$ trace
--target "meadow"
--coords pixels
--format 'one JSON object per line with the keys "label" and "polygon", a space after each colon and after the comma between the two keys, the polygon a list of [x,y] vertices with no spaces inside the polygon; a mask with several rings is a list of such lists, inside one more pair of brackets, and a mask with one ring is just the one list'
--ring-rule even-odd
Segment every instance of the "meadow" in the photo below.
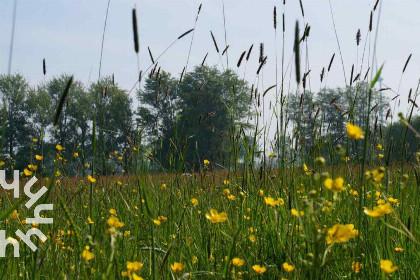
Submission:
{"label": "meadow", "polygon": [[[281,58],[277,60],[280,79],[273,86],[261,88],[260,79],[267,61],[262,43],[259,50],[259,65],[255,72],[255,83],[248,87],[229,72],[225,75],[203,66],[172,80],[157,66],[160,55],[154,57],[149,49],[152,65],[143,71],[133,88],[143,86],[142,79],[146,79],[147,89],[139,92],[139,99],[158,108],[157,119],[134,124],[125,132],[114,133],[111,125],[122,126],[104,106],[122,109],[122,103],[109,103],[114,77],[93,84],[91,92],[100,88],[92,106],[83,111],[85,135],[59,142],[62,127],[73,125],[62,121],[71,115],[73,77],[63,81],[57,99],[37,134],[24,140],[16,163],[8,150],[11,111],[4,100],[0,167],[6,171],[8,184],[13,180],[13,171],[20,165],[19,200],[11,190],[1,189],[0,224],[8,243],[5,257],[0,258],[0,279],[321,279],[420,279],[420,202],[420,156],[416,118],[418,87],[410,93],[407,112],[397,113],[391,103],[383,105],[378,93],[391,89],[378,88],[383,66],[375,70],[365,45],[366,60],[352,67],[350,80],[339,104],[337,95],[326,95],[324,102],[312,100],[308,84],[310,70],[301,59],[309,51],[304,47],[310,35],[310,25],[301,29],[298,21],[293,27],[295,38],[290,68],[284,58],[284,43]],[[177,104],[195,108],[198,102],[182,95],[178,101],[166,101],[168,87],[194,92],[206,91],[219,74],[227,92],[220,104],[226,107],[219,126],[210,110],[197,113],[178,108],[172,117],[161,115]],[[25,207],[24,185],[34,176],[38,179],[32,190],[33,194],[44,186],[48,189],[36,204],[53,204],[53,210],[41,212],[41,217],[53,218],[52,225],[26,221],[34,216],[34,207]],[[18,229],[25,233],[33,228],[41,230],[48,239],[30,238],[37,248],[34,252],[14,232]],[[282,1],[273,11],[275,36],[286,32],[277,14],[287,3]],[[134,52],[139,53],[136,10],[132,10]],[[221,67],[228,45],[223,50],[211,32],[212,39]],[[238,56],[235,72],[249,60],[251,47]],[[366,36],[372,36],[373,17],[377,15],[378,0],[374,3]],[[330,70],[335,53],[322,71],[321,80]],[[178,36],[176,42],[194,34],[194,28]],[[273,92],[273,103],[263,102],[267,92]],[[154,117],[151,110],[137,116],[144,119]],[[194,74],[208,77],[197,85]],[[17,242],[20,249],[20,257],[13,257]],[[403,75],[410,61],[411,54],[401,69]],[[212,99],[207,99],[202,106],[210,108]],[[201,130],[191,130],[197,119]],[[358,47],[360,42],[360,29],[356,37]],[[166,130],[153,129],[166,124]],[[296,84],[295,91],[285,84]],[[247,108],[246,114],[234,115]],[[198,22],[201,4],[194,23]]]}

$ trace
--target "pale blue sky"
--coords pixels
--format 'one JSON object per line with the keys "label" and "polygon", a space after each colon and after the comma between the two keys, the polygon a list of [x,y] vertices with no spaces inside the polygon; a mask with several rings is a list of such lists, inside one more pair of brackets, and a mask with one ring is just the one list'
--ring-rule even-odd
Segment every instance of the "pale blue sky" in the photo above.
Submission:
{"label": "pale blue sky", "polygon": [[[74,74],[76,78],[84,82],[95,81],[98,77],[100,50],[107,0],[18,0],[16,28],[12,72],[20,72],[34,84],[42,80],[42,58],[47,58],[47,78],[64,73]],[[150,46],[155,58],[178,36],[193,26],[198,6],[203,3],[202,9],[197,26],[189,65],[199,64],[208,51],[207,64],[217,64],[219,59],[210,37],[210,29],[214,32],[220,48],[224,48],[222,0],[166,0],[141,1],[129,0],[111,0],[105,40],[102,70],[103,75],[115,74],[116,81],[125,89],[131,88],[137,78],[137,63],[133,45],[131,19],[131,9],[136,5],[138,17],[140,44],[140,66],[144,69],[151,64],[146,47]],[[385,62],[383,76],[385,84],[397,91],[403,66],[409,54],[414,53],[400,87],[402,103],[406,103],[406,98],[409,88],[416,88],[420,72],[420,0],[382,0],[383,4],[378,40],[377,55],[379,64]],[[280,30],[283,7],[281,0],[225,0],[225,8],[230,65],[236,70],[236,63],[242,51],[248,49],[251,44],[255,44],[254,53],[247,67],[246,79],[253,83],[258,65],[257,46],[264,41],[268,62],[264,70],[264,88],[273,85],[275,80],[275,49],[272,17],[273,5],[277,5]],[[298,0],[286,0],[286,63],[290,59],[293,49],[294,22],[298,19],[303,29],[303,20],[311,25],[311,33],[308,41],[312,88],[315,92],[320,88],[319,77],[322,68],[327,66],[332,54],[336,52],[336,58],[328,78],[328,86],[341,86],[345,83],[330,13],[328,0],[302,0],[306,19],[302,18]],[[376,0],[331,0],[348,78],[352,63],[360,63],[369,23],[369,14]],[[7,73],[13,5],[13,0],[1,0],[0,5],[0,73]],[[174,75],[179,75],[185,64],[191,38],[191,34],[178,41],[161,59],[159,64]],[[362,33],[362,42],[357,53],[355,36],[359,27]],[[277,50],[281,52],[281,32],[277,39]],[[242,65],[239,72],[242,76],[245,70]],[[366,58],[363,75],[367,69]],[[376,16],[373,24],[376,28]],[[370,44],[373,49],[373,37]],[[389,92],[390,97],[396,95]]]}

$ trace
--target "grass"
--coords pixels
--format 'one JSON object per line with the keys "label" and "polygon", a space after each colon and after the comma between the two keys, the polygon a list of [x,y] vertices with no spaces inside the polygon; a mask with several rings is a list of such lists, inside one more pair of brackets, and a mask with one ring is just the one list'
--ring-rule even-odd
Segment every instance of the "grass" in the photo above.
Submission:
{"label": "grass", "polygon": [[[286,86],[295,80],[285,78],[292,73],[291,66],[286,68],[283,39],[280,80],[261,91],[265,93],[276,87],[276,98],[272,113],[261,107],[257,90],[252,101],[255,106],[254,130],[238,129],[232,120],[230,132],[231,148],[229,158],[232,164],[221,169],[217,163],[202,161],[200,171],[192,173],[168,172],[151,173],[149,157],[139,152],[143,146],[139,144],[123,155],[133,160],[133,171],[130,175],[101,176],[84,169],[82,177],[66,177],[65,160],[76,160],[58,150],[53,178],[40,178],[38,186],[47,185],[49,190],[42,201],[54,204],[54,210],[43,214],[55,219],[52,225],[27,225],[25,219],[34,215],[21,204],[23,200],[14,201],[11,191],[2,191],[0,221],[1,228],[11,237],[18,228],[24,232],[36,226],[49,237],[44,243],[36,239],[38,250],[33,252],[20,240],[20,258],[13,258],[12,246],[8,245],[7,258],[0,258],[0,279],[142,279],[256,279],[396,279],[420,279],[419,213],[419,161],[393,163],[389,157],[392,146],[377,145],[386,142],[375,133],[370,114],[371,92],[381,74],[382,67],[372,75],[369,92],[366,93],[368,106],[362,139],[351,134],[343,136],[348,149],[356,147],[354,155],[342,151],[342,147],[337,147],[322,129],[322,117],[315,116],[314,125],[316,149],[310,156],[303,152],[300,136],[292,132],[301,125],[300,119],[295,128],[289,125],[284,96],[290,95]],[[303,40],[297,22],[294,49],[296,83],[299,90],[302,76],[309,79],[309,69],[300,69],[300,59],[309,50],[303,46],[310,32],[305,27]],[[276,145],[270,146],[269,129],[260,113],[267,111],[277,131]],[[100,159],[96,152],[96,119],[93,124],[91,171]],[[135,52],[139,53],[136,12],[132,11]],[[261,59],[255,79],[258,86],[266,62],[261,45]],[[241,54],[237,66],[248,62],[252,46]],[[59,118],[71,80],[69,80],[56,114],[56,123]],[[177,38],[163,53],[156,57],[156,61],[178,40],[192,32],[196,32],[196,25]],[[412,103],[408,121],[401,117],[408,131],[415,102]],[[173,157],[182,162],[184,153],[175,151]],[[388,207],[386,213],[374,209],[375,214],[367,215],[376,207]],[[326,165],[320,151],[327,151],[327,162],[336,162]],[[219,54],[219,48],[212,31],[210,32],[215,48]],[[343,122],[352,121],[352,113],[343,118]],[[274,10],[275,25],[277,29],[277,10]],[[383,260],[392,260],[394,269]],[[227,61],[227,41],[225,28],[225,48]],[[300,8],[304,17],[304,6],[300,0]],[[305,118],[301,101],[301,119]],[[27,179],[20,181],[22,189]],[[334,56],[327,67],[329,72]],[[122,151],[111,156],[118,158]],[[411,54],[404,67],[403,74],[410,59]],[[183,73],[188,65],[188,57]]]}

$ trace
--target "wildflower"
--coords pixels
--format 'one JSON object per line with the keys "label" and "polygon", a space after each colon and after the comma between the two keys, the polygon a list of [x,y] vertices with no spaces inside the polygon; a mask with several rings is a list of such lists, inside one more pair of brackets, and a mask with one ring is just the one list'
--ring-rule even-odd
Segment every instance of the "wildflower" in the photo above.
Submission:
{"label": "wildflower", "polygon": [[127,261],[126,266],[128,271],[135,272],[139,270],[143,267],[143,264],[140,262],[133,262]]}
{"label": "wildflower", "polygon": [[210,209],[210,214],[207,213],[205,217],[213,223],[218,223],[225,222],[227,219],[227,214],[224,212],[219,213],[214,209]]}
{"label": "wildflower", "polygon": [[30,170],[35,171],[37,170],[38,166],[31,164],[29,164],[28,167]]}
{"label": "wildflower", "polygon": [[264,195],[264,192],[261,188],[259,191],[259,195],[262,196]]}
{"label": "wildflower", "polygon": [[359,262],[354,262],[353,260],[351,268],[353,272],[357,273],[361,272],[360,271],[363,267],[363,265]]}
{"label": "wildflower", "polygon": [[184,270],[184,266],[183,264],[178,262],[175,262],[171,265],[171,269],[173,273],[180,273]]}
{"label": "wildflower", "polygon": [[349,192],[349,194],[353,196],[357,196],[358,194],[359,193],[355,190],[352,190],[352,188]]}
{"label": "wildflower", "polygon": [[90,216],[89,215],[87,219],[89,224],[94,224],[94,223]]}
{"label": "wildflower", "polygon": [[346,242],[351,239],[356,237],[358,234],[358,230],[354,229],[354,225],[352,224],[340,225],[342,224],[337,224],[332,227],[332,228],[328,229],[326,237],[327,244],[336,243],[341,243]]}
{"label": "wildflower", "polygon": [[364,210],[365,214],[369,216],[374,218],[381,217],[385,215],[393,212],[393,210],[390,203],[386,203],[374,207],[373,210],[366,209]]}
{"label": "wildflower", "polygon": [[224,189],[223,192],[224,196],[225,194],[226,196],[230,194],[230,190],[228,189]]}
{"label": "wildflower", "polygon": [[250,234],[252,235],[249,236],[249,240],[253,243],[257,240],[256,239],[255,235]]}
{"label": "wildflower", "polygon": [[229,195],[227,196],[229,200],[235,200],[235,196],[233,195]]}
{"label": "wildflower", "polygon": [[13,210],[9,215],[10,218],[13,219],[17,219],[19,216],[20,215],[17,210]]}
{"label": "wildflower", "polygon": [[79,156],[78,152],[74,152],[73,155],[74,157],[78,157]]}
{"label": "wildflower", "polygon": [[57,177],[61,176],[61,172],[57,170],[55,174],[56,177],[57,175]]}
{"label": "wildflower", "polygon": [[284,205],[284,200],[282,198],[278,198],[276,201],[274,198],[270,197],[264,197],[264,200],[266,204],[271,206],[274,207],[280,205]]}
{"label": "wildflower", "polygon": [[275,156],[275,154],[273,153],[269,153],[269,157],[274,158]]}
{"label": "wildflower", "polygon": [[403,248],[397,247],[393,250],[395,250],[395,252],[402,252],[405,250]]}
{"label": "wildflower", "polygon": [[381,144],[377,144],[377,148],[378,150],[382,150],[383,148]]}
{"label": "wildflower", "polygon": [[382,154],[378,154],[379,159],[380,158],[383,158],[385,156]]}
{"label": "wildflower", "polygon": [[24,174],[27,176],[31,176],[32,174],[33,173],[29,170],[25,168],[24,170]]}
{"label": "wildflower", "polygon": [[165,190],[167,188],[166,184],[162,184],[160,188],[162,189],[160,190]]}
{"label": "wildflower", "polygon": [[289,264],[286,262],[282,264],[282,266],[284,270],[288,273],[292,272],[295,268],[294,266]]}
{"label": "wildflower", "polygon": [[131,232],[129,231],[125,231],[124,233],[124,237],[130,236]]}
{"label": "wildflower", "polygon": [[112,207],[109,211],[109,212],[111,215],[115,215],[116,214],[116,210],[113,208]]}
{"label": "wildflower", "polygon": [[334,192],[340,192],[346,189],[346,188],[344,185],[344,180],[342,177],[338,177],[334,179],[328,178],[324,181],[324,186],[328,189]]}
{"label": "wildflower", "polygon": [[164,216],[158,216],[158,220],[161,222],[166,222],[167,220],[168,219]]}
{"label": "wildflower", "polygon": [[300,211],[300,214],[296,209],[292,208],[291,210],[291,214],[295,217],[297,217],[304,216],[304,212],[302,211]]}
{"label": "wildflower", "polygon": [[33,138],[32,141],[33,143],[37,143],[38,141],[38,139],[37,138]]}
{"label": "wildflower", "polygon": [[197,206],[198,204],[198,200],[196,198],[192,198],[191,201],[191,203],[194,205],[192,206]]}
{"label": "wildflower", "polygon": [[266,272],[266,268],[263,266],[257,265],[253,265],[252,267],[253,269],[256,273],[261,275],[262,274]]}
{"label": "wildflower", "polygon": [[305,162],[303,165],[303,169],[306,174],[306,175],[310,175],[311,173],[311,172],[308,168]]}
{"label": "wildflower", "polygon": [[39,161],[41,161],[43,158],[43,156],[39,155],[35,155],[35,159]]}
{"label": "wildflower", "polygon": [[96,182],[96,179],[90,175],[88,175],[87,178],[89,182],[94,183]]}
{"label": "wildflower", "polygon": [[325,163],[325,158],[323,157],[319,157],[315,158],[315,163],[319,165],[324,165]]}
{"label": "wildflower", "polygon": [[210,161],[206,159],[205,158],[203,162],[205,166],[209,165],[210,163]]}
{"label": "wildflower", "polygon": [[347,129],[347,133],[348,137],[349,137],[356,140],[361,139],[365,138],[364,137],[362,129],[356,125],[350,124],[352,123],[347,123],[346,127]]}
{"label": "wildflower", "polygon": [[198,262],[198,258],[195,256],[193,256],[192,259],[192,263],[194,264]]}
{"label": "wildflower", "polygon": [[65,149],[59,144],[57,144],[55,148],[57,149],[55,150],[61,151]]}
{"label": "wildflower", "polygon": [[393,265],[392,261],[388,260],[385,260],[381,259],[380,262],[380,266],[381,270],[388,274],[395,272],[398,268],[398,266],[393,266]]}
{"label": "wildflower", "polygon": [[230,181],[228,180],[224,180],[223,183],[225,185],[229,185],[230,183]]}
{"label": "wildflower", "polygon": [[124,226],[124,223],[119,221],[118,217],[112,216],[107,220],[107,223],[110,227],[119,228]]}
{"label": "wildflower", "polygon": [[4,161],[0,161],[0,167],[4,166],[5,164],[5,162]]}
{"label": "wildflower", "polygon": [[397,205],[399,204],[399,200],[391,197],[390,198],[389,196],[388,201],[394,204],[398,204]]}
{"label": "wildflower", "polygon": [[82,255],[81,255],[83,259],[85,259],[87,261],[93,260],[92,259],[96,256],[92,253],[88,251],[90,250],[85,249],[82,253]]}
{"label": "wildflower", "polygon": [[237,258],[233,258],[232,260],[232,264],[236,267],[240,267],[243,266],[244,262],[244,260],[236,257]]}

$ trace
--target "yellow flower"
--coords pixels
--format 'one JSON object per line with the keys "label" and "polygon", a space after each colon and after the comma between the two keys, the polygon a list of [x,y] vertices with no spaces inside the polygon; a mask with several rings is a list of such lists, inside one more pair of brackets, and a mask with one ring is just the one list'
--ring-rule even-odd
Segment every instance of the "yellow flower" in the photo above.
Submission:
{"label": "yellow flower", "polygon": [[205,158],[203,162],[205,166],[206,165],[209,165],[210,163],[210,161],[206,159]]}
{"label": "yellow flower", "polygon": [[237,267],[239,267],[243,266],[244,262],[244,260],[236,257],[237,258],[233,258],[232,260],[232,264]]}
{"label": "yellow flower", "polygon": [[398,266],[393,266],[393,265],[392,261],[388,260],[385,260],[381,259],[380,262],[380,266],[381,270],[388,274],[395,272],[398,268]]}
{"label": "yellow flower", "polygon": [[87,261],[92,260],[95,256],[94,254],[85,249],[82,253],[82,258],[86,260]]}
{"label": "yellow flower", "polygon": [[119,228],[124,226],[124,223],[119,221],[118,217],[112,216],[107,220],[107,224],[111,227]]}
{"label": "yellow flower", "polygon": [[235,196],[233,195],[228,195],[228,199],[231,200],[235,200]]}
{"label": "yellow flower", "polygon": [[230,181],[228,180],[224,180],[223,183],[225,185],[229,185],[230,183]]}
{"label": "yellow flower", "polygon": [[382,154],[378,154],[379,159],[380,158],[383,158],[385,156]]}
{"label": "yellow flower", "polygon": [[382,150],[383,148],[381,144],[377,144],[377,148],[378,150]]}
{"label": "yellow flower", "polygon": [[161,222],[166,222],[167,220],[168,219],[164,216],[158,216],[158,220]]}
{"label": "yellow flower", "polygon": [[41,161],[43,158],[43,156],[39,155],[35,155],[36,160]]}
{"label": "yellow flower", "polygon": [[228,189],[224,189],[223,192],[224,195],[229,195],[230,194],[230,190]]}
{"label": "yellow flower", "polygon": [[181,273],[184,269],[184,265],[178,262],[174,262],[171,266],[171,269],[173,273]]}
{"label": "yellow flower", "polygon": [[253,265],[252,267],[253,269],[256,273],[261,275],[262,274],[266,272],[266,268],[263,266],[257,265]]}
{"label": "yellow flower", "polygon": [[88,175],[87,178],[89,182],[94,183],[96,182],[96,179],[90,175]]}
{"label": "yellow flower", "polygon": [[143,267],[143,264],[140,262],[133,262],[127,261],[126,266],[128,271],[135,272],[139,270]]}
{"label": "yellow flower", "polygon": [[264,192],[261,188],[259,191],[259,195],[262,196],[264,195]]}
{"label": "yellow flower", "polygon": [[399,200],[391,197],[390,198],[389,196],[388,201],[394,204],[398,204],[397,205],[399,204]]}
{"label": "yellow flower", "polygon": [[395,250],[395,252],[402,252],[405,250],[403,248],[397,247],[393,250]]}
{"label": "yellow flower", "polygon": [[363,265],[359,262],[354,262],[353,260],[351,268],[353,272],[357,273],[361,272],[360,271],[363,267]]}
{"label": "yellow flower", "polygon": [[74,152],[73,155],[74,157],[78,157],[79,156],[78,152]]}
{"label": "yellow flower", "polygon": [[145,279],[141,277],[136,274],[137,273],[132,273],[131,276],[133,280],[143,280]]}
{"label": "yellow flower", "polygon": [[194,264],[198,262],[199,261],[197,257],[195,256],[193,256],[192,259],[192,263]]}
{"label": "yellow flower", "polygon": [[282,264],[284,270],[288,273],[292,272],[295,268],[294,266],[289,264],[286,262],[284,264],[283,262],[283,266]]}
{"label": "yellow flower", "polygon": [[390,203],[384,203],[386,204],[381,204],[377,206],[374,207],[373,210],[370,210],[365,208],[364,210],[365,214],[371,217],[378,218],[376,217],[381,217],[385,215],[393,212],[393,210]]}
{"label": "yellow flower", "polygon": [[269,157],[274,158],[275,156],[275,154],[273,153],[269,153]]}
{"label": "yellow flower", "polygon": [[155,219],[154,221],[153,219],[153,223],[158,226],[162,225],[161,224],[161,222],[160,221]]}
{"label": "yellow flower", "polygon": [[328,229],[326,237],[326,240],[327,244],[336,243],[341,243],[346,242],[351,239],[356,237],[358,234],[358,230],[354,229],[354,225],[352,224],[340,225],[342,224],[337,224],[332,227],[332,228]]}
{"label": "yellow flower", "polygon": [[94,223],[90,216],[87,218],[89,224],[94,224]]}
{"label": "yellow flower", "polygon": [[124,234],[125,237],[130,236],[131,232],[129,231],[125,231]]}
{"label": "yellow flower", "polygon": [[161,184],[161,188],[160,186],[161,190],[165,190],[167,188],[166,184]]}
{"label": "yellow flower", "polygon": [[340,192],[346,189],[346,188],[344,185],[344,180],[342,177],[338,177],[334,179],[328,178],[324,181],[324,186],[328,189],[334,192]]}
{"label": "yellow flower", "polygon": [[111,215],[115,215],[116,214],[116,210],[113,208],[112,207],[109,211],[109,212]]}
{"label": "yellow flower", "polygon": [[356,140],[361,139],[365,138],[364,137],[362,129],[356,125],[354,125],[350,123],[347,122],[347,126],[346,124],[347,129],[347,133],[348,137],[349,137]]}
{"label": "yellow flower", "polygon": [[205,217],[213,223],[218,223],[225,222],[227,219],[227,214],[224,212],[219,213],[214,209],[210,209],[210,214],[206,213]]}
{"label": "yellow flower", "polygon": [[278,198],[276,201],[274,198],[270,197],[264,197],[264,200],[266,204],[271,206],[274,207],[280,205],[284,205],[284,200],[282,198]]}
{"label": "yellow flower", "polygon": [[4,166],[5,164],[5,162],[4,161],[0,161],[0,167]]}
{"label": "yellow flower", "polygon": [[24,170],[24,174],[27,176],[31,176],[32,174],[33,173],[29,170],[25,168]]}
{"label": "yellow flower", "polygon": [[61,151],[65,149],[59,144],[57,144],[55,148],[57,149],[55,150]]}
{"label": "yellow flower", "polygon": [[38,141],[38,139],[37,138],[33,138],[32,141],[33,143],[37,143]]}
{"label": "yellow flower", "polygon": [[296,209],[292,208],[291,210],[291,214],[295,217],[304,216],[304,212],[302,211],[300,211],[300,214]]}
{"label": "yellow flower", "polygon": [[29,164],[28,167],[30,170],[35,171],[37,170],[38,166],[31,164]]}
{"label": "yellow flower", "polygon": [[17,219],[19,216],[20,215],[17,210],[13,210],[9,215],[10,218],[13,219]]}
{"label": "yellow flower", "polygon": [[196,198],[192,198],[191,201],[191,203],[194,205],[192,206],[197,206],[198,204],[198,200]]}
{"label": "yellow flower", "polygon": [[257,240],[256,239],[255,235],[250,234],[252,235],[249,236],[249,240],[253,243]]}
{"label": "yellow flower", "polygon": [[311,172],[308,168],[306,164],[307,163],[303,163],[303,169],[306,174],[306,175],[310,175],[311,173]]}

